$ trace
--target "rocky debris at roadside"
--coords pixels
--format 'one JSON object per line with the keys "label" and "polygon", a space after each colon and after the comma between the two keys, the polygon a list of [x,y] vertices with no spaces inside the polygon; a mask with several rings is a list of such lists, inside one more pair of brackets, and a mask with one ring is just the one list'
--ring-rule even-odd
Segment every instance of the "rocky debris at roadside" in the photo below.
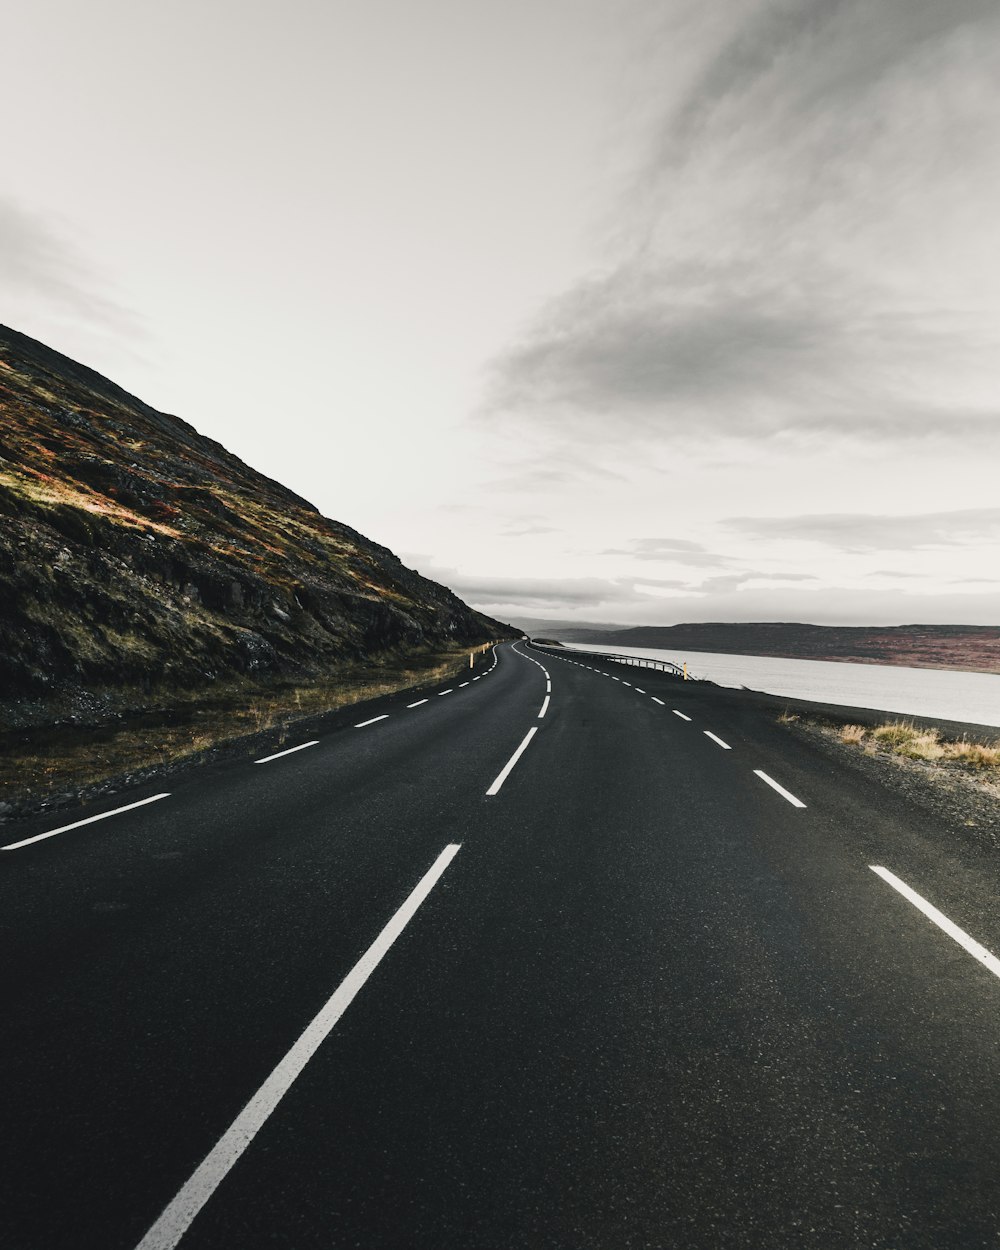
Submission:
{"label": "rocky debris at roadside", "polygon": [[1000,849],[1000,779],[995,771],[985,771],[948,761],[930,761],[906,758],[888,751],[868,750],[856,743],[841,741],[842,725],[808,719],[784,721],[788,730],[820,748],[844,766],[916,804],[940,823],[942,831],[993,849]]}

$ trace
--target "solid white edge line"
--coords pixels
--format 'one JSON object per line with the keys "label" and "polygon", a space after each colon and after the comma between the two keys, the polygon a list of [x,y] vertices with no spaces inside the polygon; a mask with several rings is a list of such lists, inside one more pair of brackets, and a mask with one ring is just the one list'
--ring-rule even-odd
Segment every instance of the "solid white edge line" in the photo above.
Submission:
{"label": "solid white edge line", "polygon": [[887,869],[880,866],[869,865],[870,869],[885,881],[963,948],[995,976],[1000,978],[1000,960],[945,916],[935,907]]}
{"label": "solid white edge line", "polygon": [[772,788],[794,806],[800,808],[805,808],[807,805],[797,798],[762,770],[756,768],[752,772]]}
{"label": "solid white edge line", "polygon": [[313,740],[263,758],[254,761],[255,764],[263,764],[318,744],[318,740]]}
{"label": "solid white edge line", "polygon": [[690,717],[681,712],[676,709],[671,709],[673,710],[673,714],[688,722],[692,721]]}
{"label": "solid white edge line", "polygon": [[650,696],[652,700],[657,703],[661,706],[665,706],[665,702],[661,700],[654,696]]}
{"label": "solid white edge line", "polygon": [[550,696],[547,694],[544,699],[541,709],[538,714],[538,719],[544,718],[550,701]]}
{"label": "solid white edge line", "polygon": [[719,745],[722,749],[730,750],[731,748],[727,743],[710,731],[704,729],[703,733]]}
{"label": "solid white edge line", "polygon": [[537,731],[539,727],[532,727],[528,732],[522,742],[486,793],[489,796],[495,795],[500,789]]}
{"label": "solid white edge line", "polygon": [[83,819],[61,827],[0,847],[4,851],[11,851],[54,836],[73,829],[78,828],[168,797],[170,792],[165,792],[123,806],[104,813]]}
{"label": "solid white edge line", "polygon": [[407,705],[407,709],[412,709],[427,703],[429,701],[426,697],[414,703]]}
{"label": "solid white edge line", "polygon": [[288,1051],[246,1104],[240,1113],[174,1198],[163,1211],[137,1246],[136,1250],[172,1250],[270,1115],[417,911],[460,848],[460,844],[449,844]]}
{"label": "solid white edge line", "polygon": [[378,716],[357,724],[353,727],[357,728],[361,728],[375,723],[381,720],[388,718],[388,714],[383,714]]}

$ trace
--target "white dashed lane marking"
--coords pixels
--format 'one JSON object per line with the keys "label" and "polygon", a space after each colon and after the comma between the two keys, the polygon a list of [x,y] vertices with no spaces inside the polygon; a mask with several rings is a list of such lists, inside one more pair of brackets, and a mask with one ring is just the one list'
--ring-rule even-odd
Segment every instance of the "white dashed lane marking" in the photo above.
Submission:
{"label": "white dashed lane marking", "polygon": [[159,794],[101,813],[19,841],[2,847],[2,851],[11,851],[57,835],[157,801],[169,797],[169,792]]}
{"label": "white dashed lane marking", "polygon": [[366,951],[249,1100],[236,1118],[143,1237],[136,1250],[174,1250],[193,1221],[249,1145],[411,920],[460,849],[460,844],[448,844]]}
{"label": "white dashed lane marking", "polygon": [[255,764],[263,764],[318,744],[318,740],[313,740],[254,761]]}
{"label": "white dashed lane marking", "polygon": [[899,878],[884,867],[869,865],[870,869],[882,879],[971,955],[996,977],[1000,978],[1000,961],[995,956]]}
{"label": "white dashed lane marking", "polygon": [[798,808],[805,808],[806,805],[762,770],[755,768],[754,773],[762,780],[794,806]]}

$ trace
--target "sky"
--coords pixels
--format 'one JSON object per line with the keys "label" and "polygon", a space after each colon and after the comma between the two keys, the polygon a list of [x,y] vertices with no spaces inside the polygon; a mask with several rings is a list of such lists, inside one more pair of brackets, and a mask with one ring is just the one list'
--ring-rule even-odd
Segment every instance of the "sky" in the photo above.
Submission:
{"label": "sky", "polygon": [[173,0],[34,0],[5,14],[4,157],[0,179],[0,320],[93,367],[162,410],[173,413],[498,618],[653,624],[706,620],[789,620],[851,624],[1000,623],[1000,15],[995,0],[428,0]]}

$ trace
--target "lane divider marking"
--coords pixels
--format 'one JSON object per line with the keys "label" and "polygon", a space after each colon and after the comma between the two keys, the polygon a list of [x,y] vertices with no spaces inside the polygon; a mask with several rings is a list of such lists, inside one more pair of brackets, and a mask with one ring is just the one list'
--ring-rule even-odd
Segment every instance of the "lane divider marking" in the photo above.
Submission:
{"label": "lane divider marking", "polygon": [[646,692],[645,691],[636,687],[635,692],[640,694],[645,696]]}
{"label": "lane divider marking", "polygon": [[538,727],[531,727],[524,739],[486,793],[489,796],[495,795],[500,789],[534,736],[537,732]]}
{"label": "lane divider marking", "polygon": [[318,744],[318,740],[313,740],[254,761],[255,764],[264,764]]}
{"label": "lane divider marking", "polygon": [[545,697],[538,715],[538,719],[544,718],[550,702],[550,697],[547,693]]}
{"label": "lane divider marking", "polygon": [[162,1212],[137,1246],[135,1250],[173,1250],[198,1214],[248,1146],[410,921],[460,849],[460,844],[449,844],[287,1052],[174,1198]]}
{"label": "lane divider marking", "polygon": [[870,869],[880,877],[971,955],[996,977],[1000,978],[1000,961],[995,956],[900,879],[884,867],[869,865]]}
{"label": "lane divider marking", "polygon": [[650,696],[652,700],[661,706],[665,706],[665,702],[661,700],[654,696]]}
{"label": "lane divider marking", "polygon": [[703,733],[719,745],[722,749],[730,750],[731,748],[727,743],[710,731],[704,729]]}
{"label": "lane divider marking", "polygon": [[458,688],[463,688],[469,685],[470,684],[467,680],[466,682],[460,683],[460,687]]}
{"label": "lane divider marking", "polygon": [[801,809],[805,808],[806,804],[801,801],[762,770],[754,768],[753,772],[757,776],[794,806]]}
{"label": "lane divider marking", "polygon": [[169,792],[159,794],[125,805],[104,813],[86,818],[40,834],[35,835],[1,847],[0,850],[11,851],[54,836],[73,829],[78,828],[139,807],[169,797]]}
{"label": "lane divider marking", "polygon": [[383,714],[355,725],[354,728],[360,728],[368,726],[377,722],[388,718],[388,714]]}
{"label": "lane divider marking", "polygon": [[420,700],[409,705],[407,705],[407,709],[412,709],[420,706],[427,703],[429,700],[428,698],[424,698]]}
{"label": "lane divider marking", "polygon": [[685,721],[690,722],[691,718],[683,713],[676,709],[672,709],[674,714]]}

